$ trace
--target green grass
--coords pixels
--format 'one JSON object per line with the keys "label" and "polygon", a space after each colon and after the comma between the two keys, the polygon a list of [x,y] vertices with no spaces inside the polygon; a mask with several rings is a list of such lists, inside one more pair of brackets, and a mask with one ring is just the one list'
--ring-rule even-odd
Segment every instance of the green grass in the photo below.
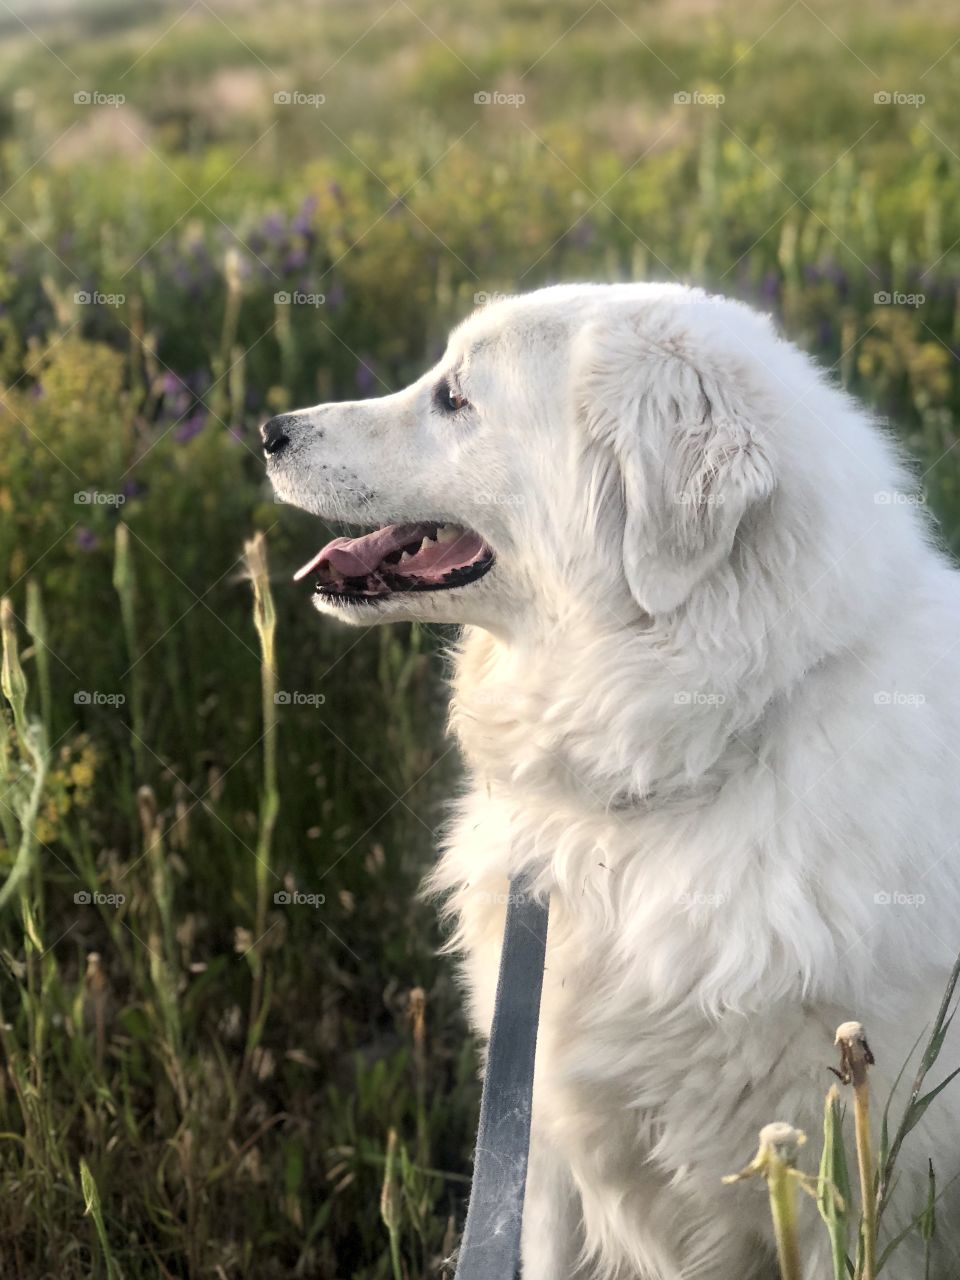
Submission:
{"label": "green grass", "polygon": [[[443,734],[443,633],[427,627],[344,633],[319,621],[289,576],[324,536],[309,517],[275,505],[264,482],[255,429],[266,413],[321,399],[394,390],[433,359],[476,295],[566,279],[676,278],[701,281],[776,311],[786,331],[894,423],[912,452],[949,547],[960,548],[960,494],[956,458],[960,181],[952,12],[944,5],[854,7],[675,5],[490,4],[468,12],[431,0],[415,5],[139,7],[79,4],[0,18],[0,586],[10,602],[5,635],[20,651],[27,698],[0,738],[0,870],[11,887],[0,904],[0,1229],[15,1275],[310,1277],[332,1280],[435,1276],[462,1219],[477,1102],[476,1060],[431,909],[415,899],[458,768]],[[243,547],[264,532],[276,620],[272,651],[264,663]],[[274,104],[277,90],[326,94],[322,109]],[[679,90],[725,94],[722,108],[674,105]],[[74,105],[77,90],[125,94],[123,107]],[[879,90],[925,94],[922,108],[876,105]],[[521,108],[475,106],[475,92],[524,94]],[[924,293],[919,307],[876,305],[881,290]],[[324,294],[318,307],[275,303],[278,291]],[[118,306],[77,304],[78,291],[124,296]],[[294,890],[324,902],[273,902]]]}

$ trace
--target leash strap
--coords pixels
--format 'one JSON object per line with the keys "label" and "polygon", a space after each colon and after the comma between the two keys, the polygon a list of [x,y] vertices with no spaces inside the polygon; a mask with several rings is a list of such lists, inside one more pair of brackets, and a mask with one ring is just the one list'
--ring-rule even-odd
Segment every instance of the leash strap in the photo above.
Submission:
{"label": "leash strap", "polygon": [[499,975],[483,1086],[470,1201],[454,1280],[513,1280],[519,1264],[521,1227],[530,1135],[534,1068],[548,921],[548,903],[539,903],[527,889],[525,878],[516,875],[510,883]]}

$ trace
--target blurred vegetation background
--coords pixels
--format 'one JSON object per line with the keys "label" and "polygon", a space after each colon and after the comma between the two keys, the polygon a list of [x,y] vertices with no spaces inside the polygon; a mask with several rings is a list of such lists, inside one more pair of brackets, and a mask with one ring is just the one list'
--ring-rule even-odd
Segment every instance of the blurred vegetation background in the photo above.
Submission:
{"label": "blurred vegetation background", "polygon": [[[959,40],[946,2],[854,4],[492,0],[465,9],[431,0],[336,3],[16,3],[0,10],[0,548],[7,648],[0,758],[0,1046],[0,1242],[13,1276],[304,1276],[335,1280],[438,1276],[462,1221],[478,1095],[476,1061],[430,907],[415,898],[458,767],[443,734],[442,633],[430,627],[344,633],[317,618],[289,575],[326,537],[312,519],[274,504],[264,480],[255,428],[269,413],[320,400],[393,391],[439,356],[448,328],[487,296],[562,280],[685,279],[761,305],[903,435],[950,549],[960,546],[957,440],[960,273]],[[275,680],[264,689],[243,542],[265,531],[277,614]],[[269,743],[275,714],[278,811],[274,821]]]}

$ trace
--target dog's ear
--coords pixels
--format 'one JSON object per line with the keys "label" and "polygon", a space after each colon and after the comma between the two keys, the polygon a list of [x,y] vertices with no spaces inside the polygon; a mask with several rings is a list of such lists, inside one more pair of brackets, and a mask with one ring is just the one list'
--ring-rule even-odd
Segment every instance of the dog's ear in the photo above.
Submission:
{"label": "dog's ear", "polygon": [[775,474],[765,448],[750,371],[742,360],[713,357],[701,336],[688,333],[661,334],[652,340],[632,326],[593,348],[585,408],[593,430],[613,450],[619,466],[625,510],[623,568],[629,588],[644,611],[656,616],[676,609],[704,577],[729,557],[746,513],[773,493]]}

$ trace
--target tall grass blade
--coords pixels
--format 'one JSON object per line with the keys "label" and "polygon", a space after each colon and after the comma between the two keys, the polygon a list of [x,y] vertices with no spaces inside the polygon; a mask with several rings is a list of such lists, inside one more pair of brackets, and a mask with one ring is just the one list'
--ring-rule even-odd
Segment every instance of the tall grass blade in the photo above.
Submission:
{"label": "tall grass blade", "polygon": [[5,812],[13,811],[18,831],[5,822],[5,830],[11,831],[16,852],[13,865],[0,891],[0,910],[6,905],[15,891],[23,884],[35,864],[39,846],[36,833],[36,823],[44,788],[48,764],[46,734],[41,722],[28,720],[26,704],[27,683],[20,661],[15,618],[10,600],[4,598],[0,603],[0,634],[2,638],[2,667],[0,671],[0,687],[11,708],[19,763],[11,765],[13,780],[3,800]]}
{"label": "tall grass blade", "polygon": [[885,1160],[880,1168],[876,1197],[877,1206],[878,1223],[889,1200],[894,1169],[903,1141],[916,1122],[914,1116],[916,1107],[922,1104],[924,1110],[932,1098],[921,1099],[921,1091],[926,1074],[936,1061],[955,1012],[951,1007],[957,984],[960,979],[960,955],[959,953],[949,977],[928,1042],[924,1049],[907,1104]]}
{"label": "tall grass blade", "polygon": [[931,1272],[931,1248],[936,1229],[936,1214],[935,1209],[937,1197],[936,1186],[936,1178],[932,1160],[928,1160],[928,1191],[927,1202],[923,1213],[920,1218],[919,1229],[925,1245],[924,1252],[924,1280],[930,1280]]}
{"label": "tall grass blade", "polygon": [[848,1169],[842,1131],[843,1111],[835,1084],[827,1094],[824,1112],[823,1147],[817,1183],[817,1206],[826,1226],[830,1240],[833,1271],[833,1280],[846,1280],[850,1265],[847,1255],[849,1228],[849,1209],[852,1202]]}
{"label": "tall grass blade", "polygon": [[84,1202],[84,1214],[92,1218],[107,1270],[109,1280],[122,1280],[122,1273],[114,1258],[105,1226],[97,1184],[85,1159],[80,1158],[80,1167],[81,1186]]}
{"label": "tall grass blade", "polygon": [[276,616],[269,580],[269,570],[265,539],[261,531],[245,544],[244,563],[253,588],[254,602],[254,621],[261,647],[262,773],[256,858],[256,894],[253,942],[247,953],[253,972],[245,1066],[247,1070],[262,1027],[265,1011],[261,1006],[263,991],[263,962],[259,945],[267,930],[268,893],[272,868],[273,834],[279,810],[279,795],[277,761],[277,677],[275,667],[275,642]]}
{"label": "tall grass blade", "polygon": [[134,564],[130,544],[130,531],[126,524],[120,523],[116,529],[113,584],[120,601],[121,619],[129,662],[127,673],[130,683],[130,710],[132,734],[132,747],[138,782],[145,778],[144,734],[144,688],[137,634],[136,615],[137,588]]}
{"label": "tall grass blade", "polygon": [[393,1280],[404,1280],[400,1256],[399,1239],[401,1217],[400,1210],[400,1189],[396,1168],[397,1134],[391,1127],[388,1138],[383,1182],[381,1191],[380,1210],[382,1219],[387,1228],[390,1245],[390,1255]]}
{"label": "tall grass blade", "polygon": [[48,630],[39,585],[32,579],[27,582],[26,599],[26,626],[34,645],[42,721],[49,739],[52,734],[52,699],[50,669],[50,652],[48,642]]}

